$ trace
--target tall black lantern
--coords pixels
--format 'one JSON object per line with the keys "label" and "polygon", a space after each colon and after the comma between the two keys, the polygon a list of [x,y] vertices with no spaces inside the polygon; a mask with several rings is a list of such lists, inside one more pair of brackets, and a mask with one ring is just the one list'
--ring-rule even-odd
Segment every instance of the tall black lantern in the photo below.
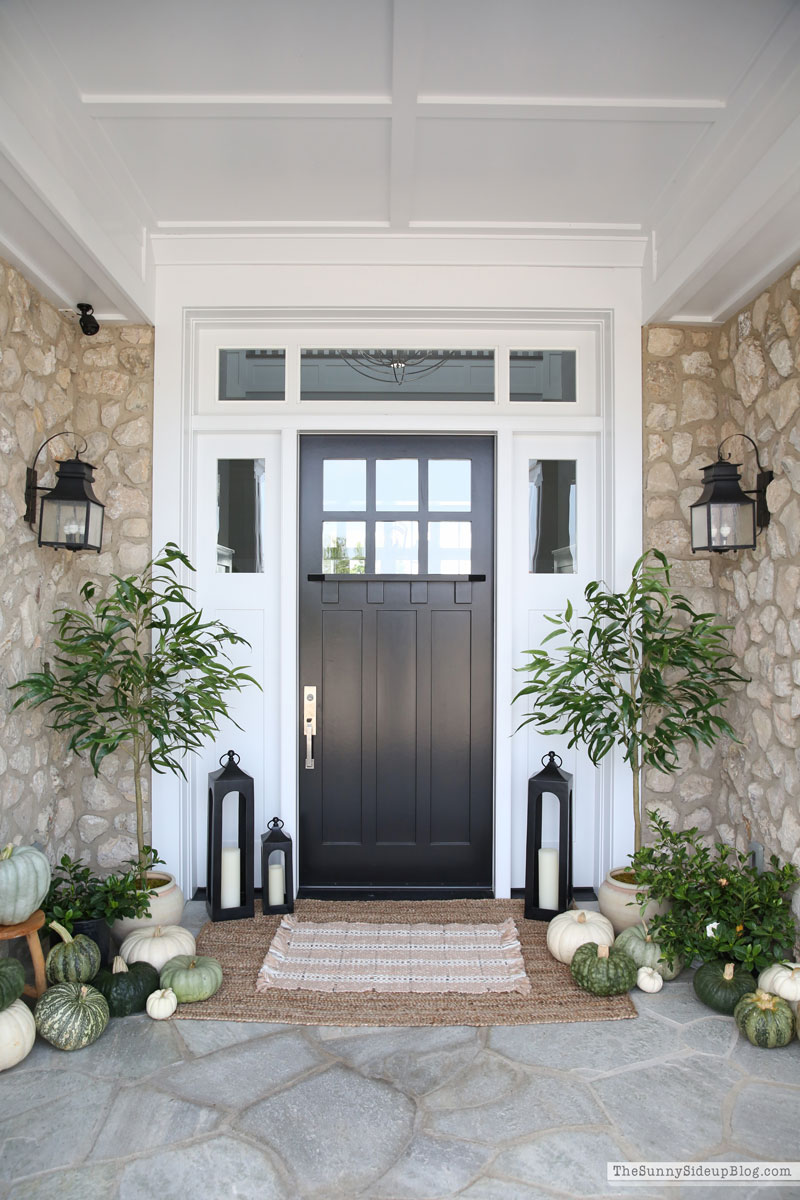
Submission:
{"label": "tall black lantern", "polygon": [[262,875],[262,905],[264,914],[276,914],[294,912],[294,899],[292,853],[292,842],[290,837],[283,832],[283,822],[275,816],[268,824],[268,831],[261,836]]}
{"label": "tall black lantern", "polygon": [[[252,777],[238,768],[239,758],[232,750],[220,759],[222,768],[208,775],[208,833],[206,907],[212,921],[248,918],[254,916],[254,782]],[[232,794],[238,795],[237,843],[231,845],[223,844],[223,806],[225,798]]]}
{"label": "tall black lantern", "polygon": [[[562,759],[552,751],[542,759],[543,770],[529,778],[528,792],[525,891],[525,918],[537,920],[549,920],[572,906],[573,898],[572,867],[573,804],[572,775],[561,769]],[[559,804],[559,838],[557,850],[542,847],[542,820],[543,798],[546,794],[554,796]]]}
{"label": "tall black lantern", "polygon": [[42,546],[65,548],[72,551],[93,550],[100,554],[102,543],[104,506],[96,497],[92,488],[94,467],[80,459],[77,450],[74,459],[62,461],[57,465],[56,484],[52,489],[40,487],[37,481],[36,462],[45,446],[58,437],[81,436],[64,433],[51,436],[39,447],[31,467],[27,469],[25,497],[26,504],[25,521],[34,529],[36,520],[37,492],[46,492],[40,503],[38,544]]}

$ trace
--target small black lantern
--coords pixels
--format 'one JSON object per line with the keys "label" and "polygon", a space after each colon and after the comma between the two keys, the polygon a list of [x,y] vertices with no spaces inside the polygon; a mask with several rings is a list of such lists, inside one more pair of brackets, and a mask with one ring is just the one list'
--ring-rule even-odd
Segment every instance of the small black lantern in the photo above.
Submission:
{"label": "small black lantern", "polygon": [[[528,794],[524,918],[538,920],[550,920],[573,905],[572,864],[573,805],[572,774],[561,769],[562,759],[551,750],[542,760],[543,770],[528,779]],[[553,795],[559,804],[559,841],[557,850],[542,847],[542,820],[543,798],[545,794]]]}
{"label": "small black lantern", "polygon": [[[703,467],[703,490],[698,500],[690,506],[692,552],[709,551],[718,553],[755,548],[757,533],[768,525],[770,516],[766,498],[766,490],[773,477],[773,471],[762,469],[756,444],[748,434],[734,434],[719,444],[717,461]],[[741,437],[750,442],[755,451],[757,467],[756,488],[746,492],[740,486],[739,464],[723,458],[722,448],[732,437]]]}
{"label": "small black lantern", "polygon": [[47,491],[40,504],[38,544],[75,551],[84,550],[101,551],[104,516],[104,506],[93,493],[94,466],[82,461],[76,451],[74,459],[58,463],[56,484],[50,491],[37,485],[36,461],[44,447],[56,437],[74,435],[56,434],[46,440],[40,447],[26,476],[26,507],[25,520],[33,529],[36,519],[37,491]]}
{"label": "small black lantern", "polygon": [[294,894],[291,838],[283,832],[283,821],[276,817],[268,823],[268,831],[261,836],[262,886],[262,905],[264,914],[276,914],[294,912]]}
{"label": "small black lantern", "polygon": [[[239,756],[231,750],[219,760],[223,767],[208,775],[208,828],[206,906],[212,921],[242,919],[254,916],[254,782],[252,777],[238,768]],[[223,805],[226,795],[238,794],[237,844],[223,845]]]}

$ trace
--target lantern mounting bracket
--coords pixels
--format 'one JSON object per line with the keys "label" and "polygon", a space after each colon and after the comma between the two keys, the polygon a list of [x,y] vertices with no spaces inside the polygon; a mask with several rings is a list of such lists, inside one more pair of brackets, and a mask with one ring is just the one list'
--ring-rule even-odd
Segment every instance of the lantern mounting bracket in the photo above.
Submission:
{"label": "lantern mounting bracket", "polygon": [[67,431],[63,431],[50,436],[42,443],[37,451],[32,464],[26,471],[26,481],[25,494],[26,510],[24,518],[31,528],[35,528],[37,507],[36,500],[37,491],[49,491],[50,489],[39,485],[36,469],[36,464],[42,451],[48,443],[60,437],[78,438],[83,444],[83,450],[74,452],[76,459],[88,449],[88,443],[82,435]]}
{"label": "lantern mounting bracket", "polygon": [[756,497],[756,522],[759,532],[767,527],[770,521],[770,514],[766,498],[767,488],[774,478],[774,471],[764,468],[761,462],[757,445],[753,438],[744,433],[734,433],[725,438],[718,446],[718,461],[729,461],[731,455],[723,456],[722,449],[725,444],[735,438],[741,438],[749,442],[755,454],[757,467],[756,485],[755,489],[742,489],[746,495],[752,495]]}

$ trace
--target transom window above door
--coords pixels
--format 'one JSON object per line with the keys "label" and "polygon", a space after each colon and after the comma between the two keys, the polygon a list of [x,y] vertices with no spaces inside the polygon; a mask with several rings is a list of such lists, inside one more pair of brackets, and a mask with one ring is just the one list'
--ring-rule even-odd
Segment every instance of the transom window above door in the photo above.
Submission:
{"label": "transom window above door", "polygon": [[327,457],[322,464],[321,572],[327,574],[408,575],[467,575],[472,571],[472,524],[469,515],[472,510],[472,460],[429,456],[393,458],[374,456],[361,459]]}
{"label": "transom window above door", "polygon": [[353,349],[302,349],[300,357],[301,402],[404,401],[493,402],[495,397],[495,355],[493,350],[464,350],[389,348]]}

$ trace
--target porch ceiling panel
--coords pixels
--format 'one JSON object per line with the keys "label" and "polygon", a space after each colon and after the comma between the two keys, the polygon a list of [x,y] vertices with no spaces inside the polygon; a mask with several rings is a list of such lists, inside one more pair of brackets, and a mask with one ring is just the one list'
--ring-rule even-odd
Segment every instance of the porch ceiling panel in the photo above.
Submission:
{"label": "porch ceiling panel", "polygon": [[159,222],[247,223],[272,222],[286,223],[385,222],[388,216],[388,170],[390,151],[390,125],[388,120],[287,119],[207,117],[202,112],[194,119],[149,118],[103,119],[101,125]]}
{"label": "porch ceiling panel", "polygon": [[649,207],[710,126],[700,122],[649,122],[641,116],[625,121],[541,119],[536,121],[514,120],[424,120],[418,124],[414,221],[438,221],[543,223],[556,227],[563,223],[624,225],[638,231]]}

